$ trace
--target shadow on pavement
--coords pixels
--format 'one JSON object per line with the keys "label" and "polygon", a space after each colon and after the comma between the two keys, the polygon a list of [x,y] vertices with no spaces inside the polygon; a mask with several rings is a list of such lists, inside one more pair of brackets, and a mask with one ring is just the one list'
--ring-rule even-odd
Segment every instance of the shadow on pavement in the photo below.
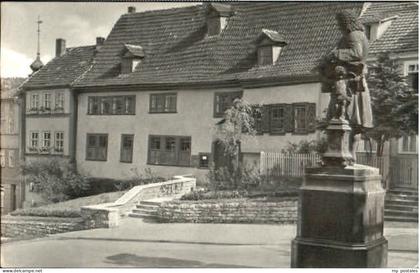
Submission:
{"label": "shadow on pavement", "polygon": [[149,257],[139,256],[132,254],[123,253],[115,255],[106,257],[105,262],[116,265],[121,265],[137,267],[164,268],[178,267],[195,268],[244,268],[245,266],[227,264],[205,263],[199,261],[191,260],[176,259],[172,258],[164,257]]}

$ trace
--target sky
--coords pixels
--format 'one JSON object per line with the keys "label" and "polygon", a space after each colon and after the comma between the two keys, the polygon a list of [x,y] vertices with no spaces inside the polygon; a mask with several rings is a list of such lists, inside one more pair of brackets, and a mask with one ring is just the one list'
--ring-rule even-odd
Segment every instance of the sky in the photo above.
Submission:
{"label": "sky", "polygon": [[26,77],[32,72],[29,66],[36,59],[37,43],[37,21],[39,15],[43,22],[41,26],[40,48],[41,60],[45,64],[55,56],[55,39],[60,38],[66,39],[66,47],[82,46],[95,44],[97,36],[107,37],[114,24],[122,14],[126,13],[129,6],[136,6],[136,12],[149,10],[164,9],[176,7],[194,5],[199,3],[179,3],[157,2],[153,3],[143,2],[113,2],[92,2],[88,3],[72,2],[5,2],[1,1],[1,77]]}

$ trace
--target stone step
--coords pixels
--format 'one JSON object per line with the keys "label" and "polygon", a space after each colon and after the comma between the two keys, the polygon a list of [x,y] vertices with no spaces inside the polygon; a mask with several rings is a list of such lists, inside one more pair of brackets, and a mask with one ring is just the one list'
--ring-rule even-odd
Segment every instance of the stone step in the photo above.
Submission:
{"label": "stone step", "polygon": [[145,204],[140,203],[135,205],[137,206],[135,207],[140,208],[146,208],[155,209],[159,207],[159,205],[155,205]]}
{"label": "stone step", "polygon": [[387,221],[404,222],[418,222],[418,218],[403,216],[386,216],[385,215],[384,220]]}
{"label": "stone step", "polygon": [[156,210],[153,210],[140,208],[138,209],[134,209],[133,208],[132,213],[144,214],[145,216],[146,214],[149,215],[154,215],[156,214]]}
{"label": "stone step", "polygon": [[148,201],[144,200],[146,201],[140,201],[139,204],[142,205],[157,206],[161,205],[160,204],[160,202],[152,201]]}
{"label": "stone step", "polygon": [[395,210],[385,209],[384,213],[386,217],[387,216],[407,216],[411,217],[418,218],[418,212],[406,211]]}
{"label": "stone step", "polygon": [[393,205],[410,206],[414,206],[418,207],[418,201],[402,200],[386,200],[385,203],[387,205]]}
{"label": "stone step", "polygon": [[414,190],[410,190],[396,189],[392,189],[387,192],[387,194],[398,194],[411,195],[418,196],[418,191]]}
{"label": "stone step", "polygon": [[394,210],[403,211],[418,212],[418,206],[410,206],[402,204],[385,204],[385,209]]}
{"label": "stone step", "polygon": [[418,196],[402,195],[387,195],[385,199],[386,200],[400,200],[405,201],[403,200],[410,201],[418,201]]}
{"label": "stone step", "polygon": [[129,213],[128,215],[129,217],[138,218],[149,218],[147,219],[153,218],[157,218],[153,215],[138,213]]}

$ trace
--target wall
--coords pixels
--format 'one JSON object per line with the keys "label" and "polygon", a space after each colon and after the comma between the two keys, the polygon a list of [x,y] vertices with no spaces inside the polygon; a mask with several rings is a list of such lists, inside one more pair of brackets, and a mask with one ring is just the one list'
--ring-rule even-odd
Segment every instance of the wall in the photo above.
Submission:
{"label": "wall", "polygon": [[[45,90],[32,90],[26,92],[26,116],[25,114],[26,123],[25,128],[26,154],[30,156],[32,153],[29,152],[28,148],[30,144],[31,131],[39,131],[39,146],[41,143],[43,131],[51,131],[51,147],[54,147],[54,133],[59,131],[64,133],[64,149],[63,153],[50,153],[52,154],[68,156],[70,152],[69,149],[70,137],[70,124],[71,102],[71,94],[69,89],[49,89]],[[35,93],[39,95],[39,107],[43,107],[43,94],[47,93],[51,93],[51,108],[54,109],[55,105],[55,96],[58,92],[62,92],[64,95],[64,110],[60,112],[51,111],[51,113],[36,113],[30,112],[31,101],[30,96]]]}
{"label": "wall", "polygon": [[175,201],[162,203],[157,211],[157,219],[161,222],[174,222],[213,223],[295,223],[297,220],[297,198],[285,198],[284,200],[276,202],[268,202],[243,200],[239,201],[235,200],[231,201],[228,200],[211,202],[207,201]]}
{"label": "wall", "polygon": [[82,218],[64,218],[42,217],[35,217],[12,216],[8,217],[2,217],[1,222],[1,237],[40,237],[45,236],[49,234],[61,233],[66,232],[85,229],[85,227]]}
{"label": "wall", "polygon": [[[212,131],[215,124],[220,120],[213,117],[214,105],[214,92],[239,91],[228,89],[211,90],[187,90],[177,91],[177,113],[167,114],[149,114],[149,97],[152,92],[130,92],[106,93],[100,92],[79,94],[78,103],[77,145],[76,150],[78,169],[93,177],[128,178],[132,175],[132,169],[136,168],[141,172],[146,168],[150,168],[162,176],[168,177],[178,174],[194,174],[199,180],[204,179],[207,169],[147,165],[148,145],[148,135],[164,135],[191,136],[191,155],[196,156],[200,153],[211,153],[212,149],[213,135]],[[314,102],[325,108],[327,104],[319,91],[321,86],[317,83],[288,86],[283,86],[244,90],[244,99],[250,103],[277,103]],[[136,115],[126,115],[122,116],[112,115],[103,116],[97,115],[87,115],[88,99],[89,95],[136,95]],[[258,137],[256,142],[242,144],[242,152],[258,152],[262,150],[273,151],[279,151],[286,145],[288,141],[297,142],[302,139],[317,138],[317,134],[305,135],[306,136],[287,134],[283,136],[271,136],[266,134]],[[108,134],[108,150],[107,161],[85,161],[86,151],[86,139],[88,133],[97,133]],[[119,162],[121,134],[134,134],[133,163],[123,163]],[[319,114],[323,111],[318,109]]]}

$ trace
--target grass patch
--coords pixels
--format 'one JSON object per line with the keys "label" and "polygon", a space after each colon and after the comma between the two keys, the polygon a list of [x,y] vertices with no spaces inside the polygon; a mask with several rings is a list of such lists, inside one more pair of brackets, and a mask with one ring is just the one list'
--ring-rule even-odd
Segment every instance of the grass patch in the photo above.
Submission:
{"label": "grass patch", "polygon": [[93,205],[103,203],[113,202],[123,195],[126,191],[121,191],[117,192],[113,192],[84,197],[79,198],[57,203],[50,204],[38,207],[21,209],[11,212],[11,215],[16,216],[27,216],[50,217],[67,217],[72,218],[77,217],[81,217],[80,207],[89,205]]}

